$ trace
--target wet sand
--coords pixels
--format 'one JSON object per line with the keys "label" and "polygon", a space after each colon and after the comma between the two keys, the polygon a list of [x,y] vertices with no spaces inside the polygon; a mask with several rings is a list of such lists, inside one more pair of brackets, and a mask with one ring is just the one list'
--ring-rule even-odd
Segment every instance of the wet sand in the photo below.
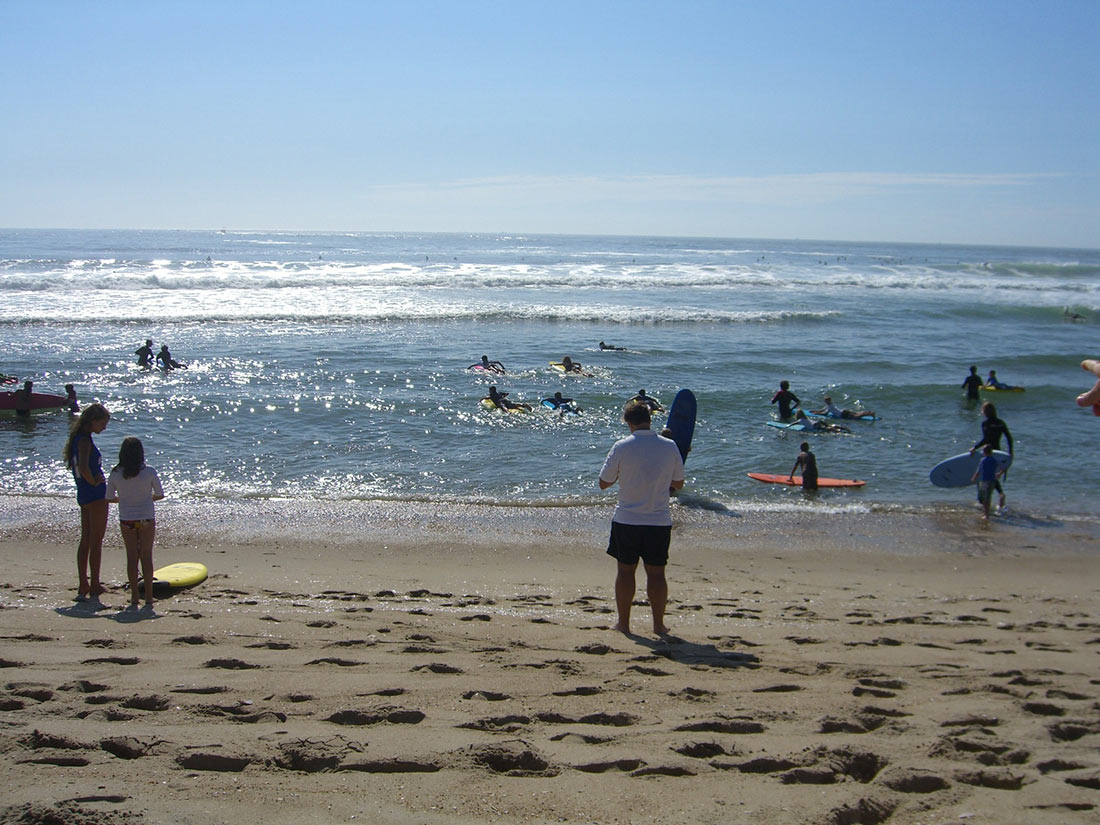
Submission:
{"label": "wet sand", "polygon": [[486,822],[697,823],[1087,823],[1100,812],[1100,540],[1095,522],[1058,523],[1015,516],[983,526],[975,514],[679,514],[673,540],[667,637],[653,636],[640,575],[633,637],[613,632],[613,562],[603,554],[608,508],[514,512],[501,508],[332,504],[303,512],[286,503],[227,503],[206,508],[200,525],[193,504],[164,503],[156,562],[202,561],[212,573],[204,584],[157,602],[154,614],[127,614],[123,556],[112,513],[104,570],[112,589],[97,605],[76,602],[71,503],[1,500],[0,681],[0,822],[207,823],[269,822],[476,823]]}

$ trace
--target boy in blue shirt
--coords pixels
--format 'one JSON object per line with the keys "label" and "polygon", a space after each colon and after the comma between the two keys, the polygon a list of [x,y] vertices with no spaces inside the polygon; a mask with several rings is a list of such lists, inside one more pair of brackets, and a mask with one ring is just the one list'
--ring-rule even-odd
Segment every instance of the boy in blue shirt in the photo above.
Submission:
{"label": "boy in blue shirt", "polygon": [[986,444],[983,449],[983,457],[980,461],[978,467],[971,480],[978,483],[978,500],[982,503],[985,521],[989,519],[993,491],[997,480],[1003,472],[998,461],[993,455],[994,450],[992,444]]}

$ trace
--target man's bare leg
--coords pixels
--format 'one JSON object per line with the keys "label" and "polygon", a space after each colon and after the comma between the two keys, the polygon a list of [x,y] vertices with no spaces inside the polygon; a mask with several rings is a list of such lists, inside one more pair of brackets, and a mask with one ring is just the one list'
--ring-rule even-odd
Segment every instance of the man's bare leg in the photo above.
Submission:
{"label": "man's bare leg", "polygon": [[670,632],[664,623],[664,618],[668,596],[668,589],[664,566],[653,566],[644,564],[647,577],[647,594],[651,608],[654,632],[659,635]]}
{"label": "man's bare leg", "polygon": [[636,588],[635,574],[638,562],[628,565],[617,561],[617,573],[615,581],[615,593],[618,616],[618,622],[610,628],[626,634],[630,634],[630,614]]}

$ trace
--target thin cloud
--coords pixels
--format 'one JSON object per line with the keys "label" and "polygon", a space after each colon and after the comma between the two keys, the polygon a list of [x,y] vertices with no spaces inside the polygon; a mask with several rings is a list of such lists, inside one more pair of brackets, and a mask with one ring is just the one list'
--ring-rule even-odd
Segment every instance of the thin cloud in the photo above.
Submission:
{"label": "thin cloud", "polygon": [[987,174],[969,173],[907,173],[837,172],[825,173],[730,177],[707,177],[680,175],[590,176],[580,175],[546,176],[524,175],[461,179],[431,183],[382,184],[369,187],[375,194],[398,198],[421,198],[429,194],[441,197],[504,200],[514,197],[535,198],[551,201],[585,199],[624,202],[720,202],[777,205],[797,203],[804,206],[916,189],[982,189],[1027,186],[1053,175],[1020,173]]}

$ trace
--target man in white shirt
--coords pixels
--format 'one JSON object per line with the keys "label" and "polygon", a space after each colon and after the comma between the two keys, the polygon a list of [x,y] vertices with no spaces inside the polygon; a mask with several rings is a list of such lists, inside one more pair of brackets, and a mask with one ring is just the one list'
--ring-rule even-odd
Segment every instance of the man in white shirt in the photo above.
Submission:
{"label": "man in white shirt", "polygon": [[668,590],[665,575],[672,522],[669,507],[669,493],[684,485],[683,462],[675,442],[660,436],[650,428],[650,410],[648,404],[632,401],[625,406],[623,420],[630,427],[631,435],[617,442],[611,449],[599,475],[600,490],[619,482],[618,501],[613,517],[607,553],[616,559],[618,565],[615,586],[618,620],[612,629],[630,634],[630,613],[636,587],[635,573],[639,559],[643,561],[647,577],[647,593],[651,608],[654,632],[660,635],[668,632],[664,619]]}

